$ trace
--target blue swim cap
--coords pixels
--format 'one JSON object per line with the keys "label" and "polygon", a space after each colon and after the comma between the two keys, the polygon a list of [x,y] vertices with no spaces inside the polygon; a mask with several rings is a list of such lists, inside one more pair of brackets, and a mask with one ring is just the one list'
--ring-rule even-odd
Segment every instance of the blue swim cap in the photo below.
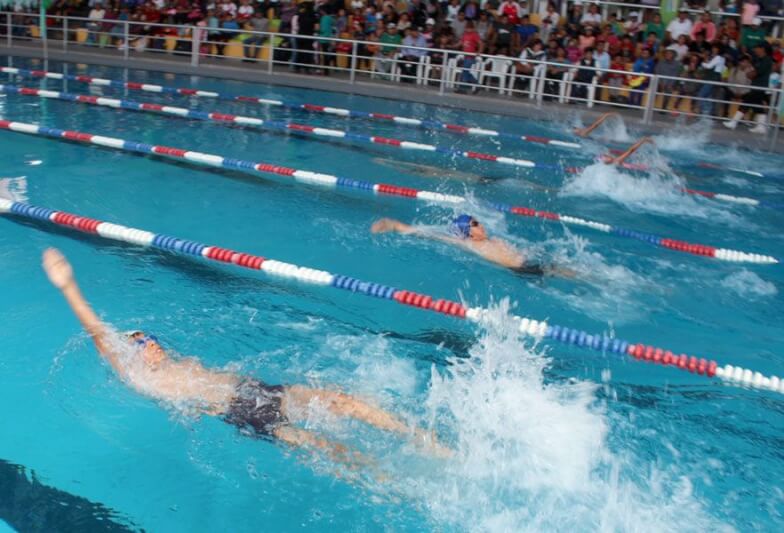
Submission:
{"label": "blue swim cap", "polygon": [[469,238],[470,234],[471,223],[474,219],[473,217],[467,214],[461,214],[453,220],[453,226],[456,232],[463,238]]}

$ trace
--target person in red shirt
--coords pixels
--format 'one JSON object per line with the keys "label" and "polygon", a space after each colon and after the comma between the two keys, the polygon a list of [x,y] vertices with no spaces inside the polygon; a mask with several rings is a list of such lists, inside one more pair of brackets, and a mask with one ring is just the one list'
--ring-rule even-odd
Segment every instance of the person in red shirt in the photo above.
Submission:
{"label": "person in red shirt", "polygon": [[712,20],[710,12],[706,9],[701,16],[701,20],[694,24],[691,31],[691,39],[695,40],[697,35],[701,32],[705,33],[706,42],[712,43],[717,37],[717,30],[716,26]]}
{"label": "person in red shirt", "polygon": [[476,30],[473,21],[467,20],[464,32],[459,44],[459,48],[463,51],[464,55],[460,80],[462,84],[473,84],[472,92],[478,91],[477,80],[471,71],[477,60],[477,54],[483,53],[484,49],[484,44],[479,34]]}

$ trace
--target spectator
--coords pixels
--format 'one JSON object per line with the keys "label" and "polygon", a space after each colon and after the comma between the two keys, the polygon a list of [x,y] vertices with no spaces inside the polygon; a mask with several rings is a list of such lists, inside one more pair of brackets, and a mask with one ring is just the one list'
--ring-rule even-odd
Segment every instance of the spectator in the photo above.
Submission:
{"label": "spectator", "polygon": [[760,7],[757,0],[744,0],[741,10],[741,26],[749,26],[753,25],[753,21],[759,15]]}
{"label": "spectator", "polygon": [[579,20],[579,23],[584,26],[593,26],[597,28],[601,25],[602,19],[601,15],[599,12],[599,8],[597,4],[594,3],[589,6],[588,11],[583,14]]}
{"label": "spectator", "polygon": [[[703,80],[716,82],[720,82],[725,68],[725,61],[720,44],[716,43],[711,46],[710,54],[705,52],[701,66],[704,73]],[[717,85],[707,83],[702,85],[698,93],[700,99],[700,109],[702,114],[713,115],[714,103],[712,100],[717,92]]]}
{"label": "spectator", "polygon": [[504,0],[499,7],[499,12],[503,14],[507,15],[509,23],[516,25],[519,21],[523,14],[521,9],[519,5],[516,0]]}
{"label": "spectator", "polygon": [[408,30],[407,36],[403,39],[402,44],[406,47],[413,47],[400,49],[401,59],[400,67],[403,75],[400,79],[405,82],[414,82],[418,66],[421,58],[427,55],[427,50],[425,50],[427,43],[425,39],[420,33],[418,28],[413,27]]}
{"label": "spectator", "polygon": [[588,87],[592,82],[597,73],[595,69],[596,63],[593,57],[593,48],[588,48],[584,49],[583,56],[578,64],[579,66],[573,80],[571,95],[572,98],[585,99],[587,98]]}
{"label": "spectator", "polygon": [[752,68],[747,71],[751,84],[752,89],[742,97],[742,104],[731,120],[724,123],[727,128],[734,129],[748,111],[755,115],[756,125],[749,131],[762,134],[767,132],[766,116],[764,110],[768,99],[766,91],[773,66],[773,62],[768,53],[766,42],[761,42],[754,45],[753,49]]}
{"label": "spectator", "polygon": [[688,17],[688,13],[685,8],[681,8],[678,13],[678,17],[670,22],[667,27],[667,39],[670,41],[677,41],[681,35],[691,36],[692,22]]}
{"label": "spectator", "polygon": [[95,43],[97,33],[102,27],[101,21],[105,18],[106,12],[101,3],[96,3],[89,13],[88,18],[91,21],[86,24],[88,30],[87,41],[89,43]]}
{"label": "spectator", "polygon": [[494,54],[505,55],[510,55],[512,51],[512,41],[514,33],[514,25],[510,23],[507,14],[500,14],[500,20],[495,23],[488,38],[490,52]]}
{"label": "spectator", "polygon": [[454,33],[455,38],[459,41],[461,39],[466,27],[467,21],[463,12],[459,12],[456,19],[452,21],[451,26]]}
{"label": "spectator", "polygon": [[566,56],[566,50],[562,47],[558,47],[556,51],[556,55],[551,61],[546,70],[546,74],[545,93],[549,95],[555,95],[559,94],[559,90],[560,84],[566,74],[572,66]]}
{"label": "spectator", "polygon": [[[546,11],[541,17],[541,28],[540,37],[543,41],[547,41],[552,31],[559,26],[560,16],[556,11],[555,6],[552,2],[548,2],[546,6]],[[544,4],[543,0],[540,0],[540,4]]]}
{"label": "spectator", "polygon": [[593,26],[588,26],[584,28],[584,32],[579,37],[578,42],[580,50],[584,51],[589,48],[594,49],[596,42],[596,38],[594,34],[594,30]]}
{"label": "spectator", "polygon": [[607,47],[606,43],[602,41],[603,42],[597,42],[596,47],[594,54],[594,58],[596,62],[596,66],[600,69],[604,71],[610,69],[611,60],[611,56],[607,51]]}
{"label": "spectator", "polygon": [[475,64],[477,60],[477,55],[483,53],[484,49],[484,45],[475,29],[473,21],[468,20],[466,24],[465,30],[460,41],[460,47],[464,54],[464,58],[461,67],[461,75],[460,80],[462,84],[473,84],[472,92],[475,92],[479,89],[474,85],[478,82],[472,72],[472,68]]}
{"label": "spectator", "polygon": [[681,35],[677,40],[675,44],[669,45],[676,50],[677,57],[675,58],[679,61],[684,61],[686,57],[689,52],[688,39],[686,35]]}
{"label": "spectator", "polygon": [[621,96],[620,91],[624,84],[624,81],[626,76],[618,71],[623,71],[627,70],[627,66],[623,58],[620,54],[616,54],[613,58],[610,67],[611,71],[606,76],[606,80],[608,87],[608,95],[611,102],[623,103],[625,99]]}
{"label": "spectator", "polygon": [[434,30],[435,24],[435,20],[432,18],[426,18],[425,30],[422,32],[420,32],[422,36],[425,40],[427,48],[433,48],[434,44],[435,34]]}
{"label": "spectator", "polygon": [[[257,58],[259,49],[267,37],[263,35],[252,35],[252,36],[245,38],[243,42],[244,48],[244,53],[246,60],[252,61]],[[255,32],[267,32],[269,28],[269,21],[264,15],[263,11],[260,10],[253,13],[251,20],[249,21],[250,29]]]}
{"label": "spectator", "polygon": [[692,113],[694,98],[698,91],[700,86],[698,82],[702,77],[702,72],[700,69],[700,57],[695,54],[689,54],[686,58],[680,76],[688,80],[680,83],[679,97],[676,102],[676,109],[680,108],[683,100],[685,99],[687,103],[687,112]]}
{"label": "spectator", "polygon": [[[652,57],[651,52],[648,48],[644,48],[639,58],[634,62],[632,70],[636,73],[643,75],[653,73],[655,65],[655,61]],[[640,76],[632,79],[631,85],[636,90],[631,92],[629,100],[632,105],[641,105],[643,93],[647,88],[651,79],[647,76]]]}
{"label": "spectator", "polygon": [[535,63],[546,60],[546,53],[541,40],[537,39],[532,42],[530,47],[527,47],[522,50],[519,56],[520,61],[515,63],[515,69],[518,76],[515,82],[519,89],[524,90],[530,83],[531,77],[534,76],[537,66],[541,63]]}
{"label": "spectator", "polygon": [[744,26],[741,33],[741,38],[740,47],[742,52],[747,53],[751,51],[758,43],[766,42],[766,33],[761,27],[761,19],[757,17],[751,21],[751,26]]}
{"label": "spectator", "polygon": [[250,0],[240,0],[240,5],[237,9],[237,20],[241,22],[248,21],[253,15],[255,11],[253,6],[250,5]]}
{"label": "spectator", "polygon": [[665,34],[666,30],[664,25],[662,22],[661,16],[657,11],[653,15],[651,20],[645,24],[645,28],[644,30],[647,36],[651,33],[655,33],[659,42],[663,42],[665,38]]}
{"label": "spectator", "polygon": [[749,56],[742,56],[738,62],[730,65],[729,74],[726,82],[731,85],[726,88],[726,97],[736,102],[740,102],[745,95],[749,93],[751,81],[749,74],[751,70],[751,61]]}
{"label": "spectator", "polygon": [[700,21],[694,24],[690,33],[692,39],[696,39],[696,35],[704,31],[706,42],[712,42],[716,39],[717,33],[716,27],[711,17],[710,12],[706,9],[703,13]]}
{"label": "spectator", "polygon": [[487,43],[489,34],[492,27],[492,23],[489,18],[488,13],[484,11],[480,11],[479,18],[476,22],[476,29],[480,36],[483,42]]}
{"label": "spectator", "polygon": [[661,107],[662,112],[666,111],[670,104],[674,103],[673,96],[676,91],[679,82],[673,78],[679,77],[681,70],[681,64],[677,58],[677,49],[673,44],[665,49],[664,54],[664,58],[657,63],[654,73],[659,76],[658,87],[659,92],[663,95]]}
{"label": "spectator", "polygon": [[566,49],[566,56],[568,60],[571,64],[575,64],[579,61],[582,56],[582,51],[578,44],[578,40],[574,38],[570,38],[568,42]]}
{"label": "spectator", "polygon": [[382,45],[376,55],[375,64],[375,70],[383,75],[388,77],[392,71],[395,62],[394,57],[398,52],[399,49],[393,45],[399,45],[403,42],[398,30],[397,24],[390,22],[387,26],[386,32],[381,35],[379,41]]}
{"label": "spectator", "polygon": [[468,20],[477,21],[479,17],[480,11],[479,5],[473,0],[467,0],[463,5],[460,10],[465,14],[465,18]]}
{"label": "spectator", "polygon": [[520,23],[516,27],[518,46],[520,48],[526,47],[530,41],[538,36],[538,27],[530,23],[529,15],[526,14],[521,17]]}
{"label": "spectator", "polygon": [[450,24],[457,20],[458,14],[461,10],[460,0],[450,0],[450,1],[446,9],[446,16],[445,20]]}

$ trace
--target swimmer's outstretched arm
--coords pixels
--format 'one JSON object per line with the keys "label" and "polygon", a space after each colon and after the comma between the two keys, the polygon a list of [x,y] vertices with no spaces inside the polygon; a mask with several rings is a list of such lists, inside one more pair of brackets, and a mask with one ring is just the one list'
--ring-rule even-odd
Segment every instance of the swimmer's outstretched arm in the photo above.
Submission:
{"label": "swimmer's outstretched arm", "polygon": [[458,245],[465,247],[463,240],[457,238],[426,231],[390,218],[382,218],[371,225],[371,233],[379,233],[396,232],[405,235],[412,235],[416,236]]}
{"label": "swimmer's outstretched arm", "polygon": [[594,123],[589,126],[585,128],[575,128],[573,131],[575,135],[582,137],[586,137],[593,131],[609,118],[612,116],[619,116],[618,112],[608,112],[600,116]]}
{"label": "swimmer's outstretched arm", "polygon": [[98,317],[83,296],[74,278],[72,267],[60,251],[54,248],[48,248],[43,254],[42,266],[52,284],[61,291],[67,302],[85,330],[91,337],[98,351],[112,366],[121,376],[124,371],[117,355],[113,350],[108,336],[109,332],[107,327]]}
{"label": "swimmer's outstretched arm", "polygon": [[607,164],[621,164],[629,157],[641,147],[646,144],[656,144],[650,137],[644,137],[638,141],[628,149],[624,152],[618,156],[614,158],[607,159]]}

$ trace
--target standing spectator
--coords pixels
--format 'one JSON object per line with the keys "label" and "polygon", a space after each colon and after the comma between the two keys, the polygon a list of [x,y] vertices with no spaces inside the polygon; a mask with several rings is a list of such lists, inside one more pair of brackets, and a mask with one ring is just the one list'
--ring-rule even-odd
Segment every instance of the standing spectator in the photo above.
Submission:
{"label": "standing spectator", "polygon": [[[460,41],[460,47],[465,55],[462,64],[460,81],[464,84],[476,84],[477,80],[471,71],[477,60],[477,55],[483,53],[484,45],[475,29],[473,21],[466,21],[466,25],[465,30]],[[471,92],[476,92],[478,88],[474,86]]]}
{"label": "standing spectator", "polygon": [[594,54],[594,58],[596,63],[597,68],[604,70],[602,71],[610,69],[611,60],[611,56],[607,51],[607,47],[606,43],[602,41],[603,42],[597,42],[596,47]]}
{"label": "standing spectator", "polygon": [[705,36],[707,42],[711,43],[716,39],[717,33],[716,27],[711,17],[709,10],[705,9],[703,13],[700,21],[693,25],[690,35],[692,39],[696,39],[696,35],[701,32],[704,32]]}
{"label": "standing spectator", "polygon": [[512,55],[512,41],[514,29],[514,25],[509,22],[508,15],[501,14],[498,21],[495,22],[487,41],[491,53],[501,55]]}
{"label": "standing spectator", "polygon": [[741,25],[746,26],[754,25],[753,24],[754,19],[759,15],[760,7],[757,0],[744,0],[741,10]]}
{"label": "standing spectator", "polygon": [[766,32],[761,27],[761,18],[755,17],[751,22],[751,26],[744,26],[741,33],[741,37],[740,48],[742,52],[749,53],[756,44],[766,42]]}
{"label": "standing spectator", "polygon": [[768,104],[766,91],[773,65],[772,60],[768,54],[766,41],[755,44],[753,50],[752,68],[747,72],[751,80],[752,89],[742,97],[742,104],[731,120],[723,124],[730,129],[736,129],[738,122],[742,119],[746,112],[756,113],[756,126],[749,130],[754,133],[766,134],[767,130],[766,117],[764,106]]}
{"label": "standing spectator", "polygon": [[[541,28],[540,37],[543,41],[547,41],[553,29],[557,28],[560,20],[560,16],[556,10],[555,6],[552,2],[548,2],[546,6],[546,11],[541,17]],[[539,0],[543,4],[543,0]]]}
{"label": "standing spectator", "polygon": [[670,22],[667,27],[667,36],[669,41],[677,41],[681,35],[691,36],[692,22],[688,17],[688,13],[685,8],[681,8],[678,13],[678,17]]}
{"label": "standing spectator", "polygon": [[315,14],[313,10],[313,4],[310,2],[306,2],[299,5],[298,9],[297,18],[296,60],[298,64],[295,66],[295,70],[304,69],[306,73],[310,71],[310,67],[313,63],[314,41],[312,37],[315,33],[317,23]]}
{"label": "standing spectator", "polygon": [[423,50],[428,46],[426,40],[420,33],[418,28],[413,27],[408,30],[407,36],[403,39],[402,44],[406,47],[413,47],[400,49],[401,59],[400,67],[403,75],[402,81],[413,83],[416,75],[418,66],[421,58],[427,55],[427,50]]}
{"label": "standing spectator", "polygon": [[655,74],[659,76],[658,87],[659,92],[663,95],[661,107],[662,112],[667,111],[669,104],[674,103],[673,97],[679,82],[673,78],[679,77],[681,70],[681,65],[677,58],[677,49],[672,45],[665,49],[664,54],[664,58],[658,62],[655,68]]}
{"label": "standing spectator", "polygon": [[588,87],[592,82],[597,73],[595,69],[596,65],[593,55],[593,48],[588,47],[584,50],[582,59],[579,62],[579,67],[575,75],[571,93],[571,98],[586,99]]}
{"label": "standing spectator", "polygon": [[[264,41],[266,40],[266,36],[255,34],[243,40],[244,48],[244,54],[246,59],[251,61],[257,57],[259,49]],[[253,32],[267,32],[269,28],[269,21],[264,15],[263,10],[255,11],[249,23]]]}
{"label": "standing spectator", "polygon": [[651,33],[655,33],[659,42],[661,43],[664,42],[666,29],[662,21],[661,16],[658,11],[653,13],[652,20],[646,23],[644,32],[648,35]]}
{"label": "standing spectator", "polygon": [[523,14],[517,0],[504,0],[499,7],[499,12],[507,15],[509,22],[514,25],[518,24],[519,21]]}
{"label": "standing spectator", "polygon": [[379,41],[382,45],[376,55],[375,63],[374,67],[376,71],[388,77],[394,67],[394,57],[398,52],[399,49],[394,45],[399,45],[403,42],[398,30],[396,23],[391,22],[387,24],[387,30],[381,36]]}
{"label": "standing spectator", "polygon": [[[655,62],[651,55],[651,51],[647,48],[644,48],[639,58],[634,62],[632,70],[636,73],[643,74],[652,74],[654,70]],[[630,104],[635,105],[641,105],[643,93],[647,88],[650,80],[648,76],[641,76],[632,79],[633,83],[630,83],[636,90],[630,94]]]}
{"label": "standing spectator", "polygon": [[[711,46],[711,50],[710,54],[705,54],[701,67],[703,70],[704,81],[710,81],[717,82],[721,81],[725,66],[725,61],[720,44],[716,43]],[[714,103],[712,100],[717,92],[718,86],[707,83],[702,85],[698,93],[698,98],[700,98],[700,109],[703,114],[712,115],[714,110]]]}
{"label": "standing spectator", "polygon": [[726,88],[726,98],[738,102],[750,91],[749,87],[751,82],[749,75],[751,68],[751,62],[749,56],[742,56],[738,62],[730,66],[727,83],[732,85]]}

